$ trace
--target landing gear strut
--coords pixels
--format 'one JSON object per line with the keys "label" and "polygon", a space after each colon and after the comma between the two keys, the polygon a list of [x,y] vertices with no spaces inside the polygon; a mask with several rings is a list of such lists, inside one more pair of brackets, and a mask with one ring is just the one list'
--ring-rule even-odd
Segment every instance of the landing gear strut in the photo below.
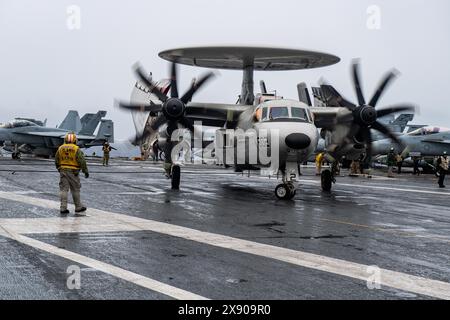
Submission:
{"label": "landing gear strut", "polygon": [[177,190],[179,190],[180,182],[181,170],[179,165],[172,165],[171,174],[171,185],[172,189]]}
{"label": "landing gear strut", "polygon": [[282,172],[282,179],[283,183],[278,185],[275,189],[275,194],[278,199],[286,200],[290,200],[291,199],[295,196],[296,192],[296,188],[294,184],[295,179],[296,175],[288,175],[284,169]]}
{"label": "landing gear strut", "polygon": [[20,152],[17,144],[15,144],[14,149],[14,151],[12,153],[12,159],[17,160],[19,160],[21,158],[21,154]]}
{"label": "landing gear strut", "polygon": [[327,192],[331,191],[332,184],[333,180],[331,171],[327,169],[327,170],[322,171],[321,176],[321,186],[323,191]]}

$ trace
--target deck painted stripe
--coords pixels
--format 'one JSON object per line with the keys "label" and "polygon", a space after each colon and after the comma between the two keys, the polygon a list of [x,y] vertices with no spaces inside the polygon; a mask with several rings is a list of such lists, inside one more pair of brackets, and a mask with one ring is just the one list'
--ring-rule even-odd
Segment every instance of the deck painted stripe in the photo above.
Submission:
{"label": "deck painted stripe", "polygon": [[54,246],[7,230],[3,229],[2,235],[39,250],[44,251],[89,267],[92,268],[142,287],[149,289],[180,300],[205,300],[206,298],[196,294],[166,284],[135,273],[97,260],[63,249]]}
{"label": "deck painted stripe", "polygon": [[[90,217],[83,218],[5,219],[0,219],[0,224],[18,233],[53,232],[59,233],[70,232],[106,232],[114,230],[118,231],[145,230],[198,242],[218,247],[277,260],[303,267],[366,281],[370,275],[368,265],[356,263],[311,253],[293,250],[212,233],[152,220],[144,219],[116,213],[94,209],[88,209]],[[381,285],[419,294],[442,299],[450,299],[450,283],[416,276],[380,268],[381,278]],[[50,200],[36,198],[8,192],[0,192],[0,198],[6,199],[58,210],[59,206],[58,202]],[[36,220],[43,220],[42,229],[36,227]]]}
{"label": "deck painted stripe", "polygon": [[[372,186],[360,184],[359,183],[358,188],[363,187],[361,188],[378,189],[387,190],[400,191],[416,193],[433,194],[448,196],[450,195],[450,192],[438,191],[431,191],[415,189],[403,188],[390,187],[382,186]],[[300,183],[320,184],[320,181],[311,180],[307,180],[303,179],[304,180],[299,180]],[[343,186],[355,187],[355,185],[353,184],[349,184],[336,182],[336,187]]]}

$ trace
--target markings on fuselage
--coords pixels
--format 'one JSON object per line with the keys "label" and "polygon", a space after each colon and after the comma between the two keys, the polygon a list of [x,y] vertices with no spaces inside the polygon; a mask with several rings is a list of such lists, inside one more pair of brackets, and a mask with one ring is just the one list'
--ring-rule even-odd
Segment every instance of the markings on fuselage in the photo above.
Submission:
{"label": "markings on fuselage", "polygon": [[[312,269],[344,276],[363,281],[367,281],[369,277],[368,265],[361,264],[311,253],[289,249],[226,236],[161,222],[95,209],[89,209],[89,218],[54,218],[32,219],[0,219],[0,227],[13,234],[52,233],[67,233],[129,231],[150,231],[235,251],[277,260],[299,266]],[[444,299],[450,299],[450,283],[425,278],[380,268],[381,276],[380,285],[419,294]],[[31,197],[9,192],[0,192],[0,198],[11,200],[47,208],[58,210],[59,202]],[[22,241],[40,246],[41,244],[25,239],[19,237],[18,241]],[[52,249],[56,254],[63,252]]]}

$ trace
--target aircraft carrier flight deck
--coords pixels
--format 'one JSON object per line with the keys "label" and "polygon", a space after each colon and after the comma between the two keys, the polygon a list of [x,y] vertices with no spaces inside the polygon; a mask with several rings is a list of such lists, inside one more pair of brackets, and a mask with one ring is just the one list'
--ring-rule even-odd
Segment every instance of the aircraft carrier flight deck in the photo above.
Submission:
{"label": "aircraft carrier flight deck", "polygon": [[82,200],[88,208],[86,217],[73,217],[74,205],[69,205],[70,215],[61,218],[59,211],[59,177],[52,160],[25,158],[19,161],[0,157],[0,251],[7,254],[0,255],[0,299],[369,299],[450,299],[450,266],[448,262],[450,239],[450,190],[438,188],[434,175],[414,176],[407,172],[388,179],[384,171],[374,170],[371,177],[350,177],[344,169],[330,193],[322,192],[319,177],[315,176],[313,167],[303,167],[295,200],[289,201],[277,200],[272,191],[278,181],[255,174],[239,173],[217,166],[184,166],[180,190],[171,190],[160,163],[112,159],[110,167],[103,167],[99,160],[89,159],[90,177],[82,180]]}

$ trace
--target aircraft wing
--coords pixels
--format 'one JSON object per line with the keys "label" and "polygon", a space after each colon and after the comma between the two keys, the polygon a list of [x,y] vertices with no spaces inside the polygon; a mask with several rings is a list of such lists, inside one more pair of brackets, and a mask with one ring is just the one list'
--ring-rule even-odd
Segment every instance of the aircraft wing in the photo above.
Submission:
{"label": "aircraft wing", "polygon": [[310,110],[313,114],[316,127],[321,128],[329,129],[333,129],[338,122],[345,122],[347,118],[350,122],[353,118],[352,113],[349,109],[341,107],[310,107]]}
{"label": "aircraft wing", "polygon": [[62,138],[62,140],[65,136],[65,133],[63,132],[58,131],[52,132],[46,132],[36,131],[34,132],[14,132],[14,134],[20,134],[27,135],[44,137],[57,138]]}
{"label": "aircraft wing", "polygon": [[234,123],[236,123],[240,114],[249,108],[248,106],[232,104],[206,103],[190,102],[186,107],[186,117],[193,121],[202,121],[202,125],[207,126],[219,127],[223,127],[226,122],[232,127]]}
{"label": "aircraft wing", "polygon": [[[19,134],[36,136],[52,138],[59,138],[64,139],[64,138],[66,134],[67,133],[58,131],[53,132],[49,131],[50,132],[41,132],[38,131],[34,132],[15,132],[15,134]],[[91,140],[95,138],[95,136],[83,135],[77,135],[77,139],[80,140]]]}
{"label": "aircraft wing", "polygon": [[425,139],[421,141],[424,142],[439,143],[442,144],[450,144],[450,140],[438,139]]}

